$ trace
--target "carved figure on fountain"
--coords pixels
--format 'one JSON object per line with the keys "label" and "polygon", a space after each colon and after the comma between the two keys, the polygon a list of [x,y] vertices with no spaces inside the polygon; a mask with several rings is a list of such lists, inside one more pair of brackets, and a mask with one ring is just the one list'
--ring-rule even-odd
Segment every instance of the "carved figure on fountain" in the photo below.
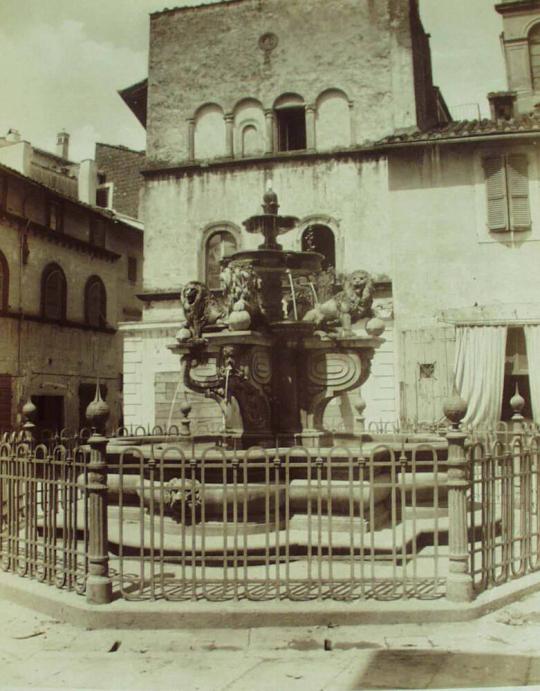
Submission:
{"label": "carved figure on fountain", "polygon": [[[231,330],[243,330],[249,327],[256,329],[264,324],[263,316],[260,303],[261,280],[253,268],[245,263],[232,261],[226,265],[221,272],[220,277],[224,292],[226,309],[228,313],[227,321]],[[238,312],[248,313],[249,321],[244,317],[245,323],[238,318]],[[239,328],[239,325],[244,325],[244,329]]]}
{"label": "carved figure on fountain", "polygon": [[205,327],[214,325],[225,326],[226,311],[206,285],[198,281],[191,281],[184,286],[181,295],[181,301],[185,318],[176,337],[181,341],[202,339],[202,334]]}
{"label": "carved figure on fountain", "polygon": [[310,322],[325,330],[333,330],[338,329],[345,333],[350,333],[353,324],[363,319],[370,319],[373,315],[372,310],[374,290],[374,283],[370,274],[363,270],[357,270],[343,277],[342,289],[329,299],[317,305],[305,315],[304,321]]}

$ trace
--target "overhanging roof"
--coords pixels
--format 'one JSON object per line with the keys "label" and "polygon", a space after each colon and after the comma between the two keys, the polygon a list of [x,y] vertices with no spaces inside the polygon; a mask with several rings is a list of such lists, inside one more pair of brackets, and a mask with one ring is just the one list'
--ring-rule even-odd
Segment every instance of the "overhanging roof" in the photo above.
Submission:
{"label": "overhanging roof", "polygon": [[146,78],[135,84],[118,91],[119,94],[126,104],[134,114],[142,125],[146,128],[147,116],[147,103],[148,81]]}

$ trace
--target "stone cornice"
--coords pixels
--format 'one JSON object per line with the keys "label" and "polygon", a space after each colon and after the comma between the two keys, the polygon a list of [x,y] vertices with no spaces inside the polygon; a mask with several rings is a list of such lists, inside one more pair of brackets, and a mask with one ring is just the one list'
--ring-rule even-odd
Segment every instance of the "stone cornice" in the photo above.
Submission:
{"label": "stone cornice", "polygon": [[39,315],[10,310],[0,310],[0,318],[7,318],[17,320],[22,322],[25,321],[50,325],[66,328],[103,333],[112,335],[116,333],[117,329],[109,326],[99,327],[90,325],[84,322],[73,321],[65,319],[63,320],[52,319]]}
{"label": "stone cornice", "polygon": [[0,208],[0,220],[6,220],[11,226],[23,231],[27,231],[49,242],[73,249],[80,252],[111,262],[117,261],[121,255],[105,248],[99,247],[88,242],[81,240],[62,231],[56,231],[4,209]]}

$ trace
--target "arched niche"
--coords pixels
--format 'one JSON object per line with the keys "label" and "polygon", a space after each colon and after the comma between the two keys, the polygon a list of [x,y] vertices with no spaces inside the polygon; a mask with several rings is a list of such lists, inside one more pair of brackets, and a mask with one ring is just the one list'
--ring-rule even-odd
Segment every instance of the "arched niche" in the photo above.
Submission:
{"label": "arched niche", "polygon": [[322,268],[327,269],[331,267],[336,269],[336,239],[333,231],[329,226],[321,223],[313,223],[306,226],[302,232],[301,237],[301,250],[304,252],[316,252],[324,256]]}
{"label": "arched niche", "polygon": [[221,288],[219,277],[221,260],[242,248],[242,234],[238,226],[228,221],[222,221],[210,224],[203,230],[199,250],[199,270],[200,280],[212,290],[217,290]]}
{"label": "arched niche", "polygon": [[350,146],[352,142],[351,133],[351,122],[349,100],[344,92],[337,89],[330,89],[323,92],[318,98],[316,104],[316,131],[317,149],[324,150]]}
{"label": "arched niche", "polygon": [[199,109],[195,115],[194,130],[194,156],[196,160],[222,157],[226,155],[226,131],[224,115],[222,108],[215,104],[207,104]]}
{"label": "arched niche", "polygon": [[265,120],[264,111],[261,103],[254,99],[246,99],[237,104],[234,110],[234,151],[236,156],[254,156],[263,154],[265,150]]}

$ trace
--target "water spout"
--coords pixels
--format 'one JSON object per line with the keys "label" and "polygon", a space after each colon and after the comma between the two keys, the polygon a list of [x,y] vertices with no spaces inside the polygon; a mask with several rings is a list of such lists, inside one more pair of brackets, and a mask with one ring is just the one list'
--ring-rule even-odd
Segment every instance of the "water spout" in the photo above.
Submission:
{"label": "water spout", "polygon": [[310,279],[309,284],[311,288],[314,300],[314,306],[317,306],[319,303],[318,297],[314,283]]}
{"label": "water spout", "polygon": [[298,313],[297,308],[295,288],[294,283],[290,269],[287,269],[286,273],[287,273],[291,290],[291,294],[293,305],[294,320],[298,322]]}
{"label": "water spout", "polygon": [[[182,384],[182,380],[180,379],[175,390],[171,404],[167,421],[167,432],[171,427],[172,419],[175,405],[179,390]],[[186,393],[186,401],[187,399],[187,391]]]}

